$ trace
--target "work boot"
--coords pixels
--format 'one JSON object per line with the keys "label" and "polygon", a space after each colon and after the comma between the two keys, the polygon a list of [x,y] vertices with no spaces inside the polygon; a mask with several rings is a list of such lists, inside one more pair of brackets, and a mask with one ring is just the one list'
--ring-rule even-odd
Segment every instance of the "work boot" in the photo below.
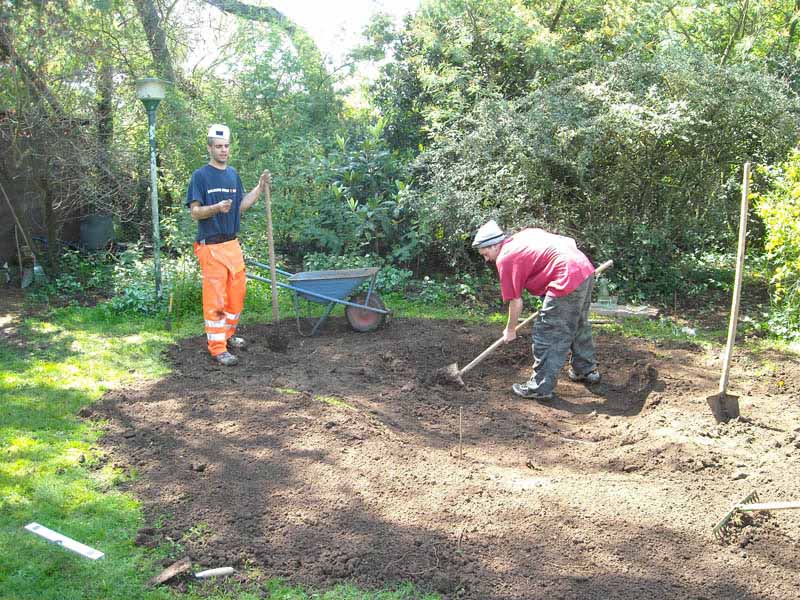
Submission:
{"label": "work boot", "polygon": [[246,340],[241,337],[233,336],[227,339],[227,346],[230,348],[241,349],[245,348],[247,344]]}
{"label": "work boot", "polygon": [[534,390],[526,384],[512,384],[512,391],[517,395],[524,398],[545,401],[550,401],[553,397],[553,393],[542,393]]}
{"label": "work boot", "polygon": [[577,374],[571,366],[568,371],[568,376],[571,381],[576,382],[584,382],[590,384],[595,384],[600,382],[601,378],[600,373],[595,369],[586,374],[582,375]]}
{"label": "work boot", "polygon": [[232,366],[238,364],[238,358],[230,353],[226,351],[213,357],[216,362],[224,366]]}

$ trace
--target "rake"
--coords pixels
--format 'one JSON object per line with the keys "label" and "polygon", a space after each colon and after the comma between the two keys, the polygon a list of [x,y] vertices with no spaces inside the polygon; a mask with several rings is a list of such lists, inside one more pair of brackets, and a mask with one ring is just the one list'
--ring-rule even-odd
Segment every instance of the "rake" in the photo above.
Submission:
{"label": "rake", "polygon": [[731,522],[736,514],[747,512],[800,509],[800,501],[779,502],[767,503],[760,503],[757,493],[754,491],[743,498],[741,502],[734,504],[730,510],[713,528],[713,536],[722,542],[730,533],[732,528]]}

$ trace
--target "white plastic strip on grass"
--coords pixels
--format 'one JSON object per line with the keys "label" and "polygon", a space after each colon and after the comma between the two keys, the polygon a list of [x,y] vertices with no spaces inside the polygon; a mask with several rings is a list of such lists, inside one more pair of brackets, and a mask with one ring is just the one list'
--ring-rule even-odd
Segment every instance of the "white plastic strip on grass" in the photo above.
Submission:
{"label": "white plastic strip on grass", "polygon": [[202,571],[194,574],[197,579],[203,579],[213,577],[224,576],[229,575],[234,573],[236,571],[231,567],[223,567]]}
{"label": "white plastic strip on grass", "polygon": [[105,554],[101,552],[74,540],[50,529],[37,523],[33,522],[25,526],[25,529],[32,532],[53,543],[92,560],[96,560],[102,558]]}

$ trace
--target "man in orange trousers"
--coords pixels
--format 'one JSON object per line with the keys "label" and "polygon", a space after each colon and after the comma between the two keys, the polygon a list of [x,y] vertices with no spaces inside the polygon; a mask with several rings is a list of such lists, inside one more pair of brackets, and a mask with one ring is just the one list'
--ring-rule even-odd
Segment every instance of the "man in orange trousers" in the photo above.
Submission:
{"label": "man in orange trousers", "polygon": [[215,361],[225,366],[237,365],[238,358],[229,352],[229,348],[243,348],[247,342],[234,334],[244,305],[246,290],[246,278],[244,260],[238,238],[241,213],[250,208],[271,183],[270,172],[264,171],[261,175],[257,186],[245,195],[240,177],[235,169],[227,165],[230,148],[230,129],[224,125],[216,124],[209,127],[207,145],[209,163],[193,173],[185,200],[192,217],[199,224],[194,250],[200,265],[203,281],[203,310],[209,352]]}

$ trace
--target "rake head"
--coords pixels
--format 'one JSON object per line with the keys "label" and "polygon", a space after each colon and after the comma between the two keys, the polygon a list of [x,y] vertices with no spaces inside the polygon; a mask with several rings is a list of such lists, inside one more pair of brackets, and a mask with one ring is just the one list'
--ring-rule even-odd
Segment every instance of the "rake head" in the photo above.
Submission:
{"label": "rake head", "polygon": [[713,534],[716,539],[720,541],[727,539],[731,532],[731,521],[733,520],[734,516],[740,513],[739,508],[742,505],[758,501],[758,497],[757,492],[754,491],[749,494],[731,508],[728,512],[713,528]]}

